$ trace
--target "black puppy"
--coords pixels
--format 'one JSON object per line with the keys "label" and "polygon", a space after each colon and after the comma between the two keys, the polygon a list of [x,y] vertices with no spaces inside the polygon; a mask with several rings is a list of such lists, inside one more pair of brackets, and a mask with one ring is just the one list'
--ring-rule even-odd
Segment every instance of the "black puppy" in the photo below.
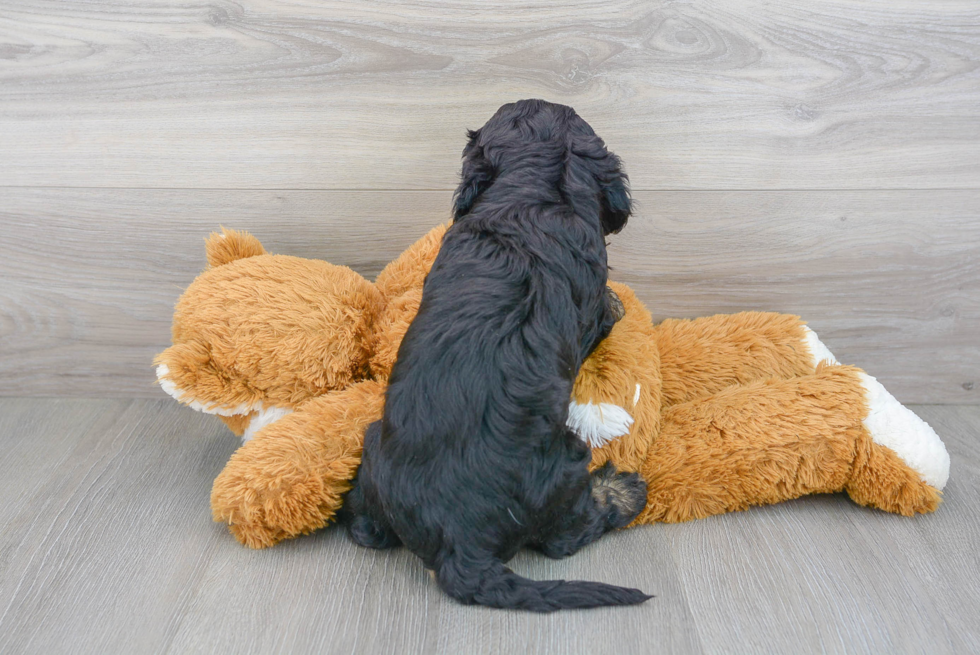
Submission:
{"label": "black puppy", "polygon": [[531,546],[554,558],[568,556],[609,530],[625,526],[644,508],[646,487],[639,475],[618,473],[609,465],[589,476],[590,448],[566,426],[571,389],[582,361],[621,317],[622,307],[607,286],[606,236],[623,228],[632,210],[626,179],[618,159],[571,108],[538,100],[526,100],[502,106],[480,131],[471,132],[463,154],[462,181],[455,195],[454,221],[425,282],[420,309],[404,337],[390,377],[383,419],[367,430],[360,472],[345,504],[349,532],[357,543],[375,548],[403,544],[422,559],[448,594],[465,603],[539,611],[641,603],[649,597],[640,591],[594,582],[530,581],[503,566],[522,546]]}

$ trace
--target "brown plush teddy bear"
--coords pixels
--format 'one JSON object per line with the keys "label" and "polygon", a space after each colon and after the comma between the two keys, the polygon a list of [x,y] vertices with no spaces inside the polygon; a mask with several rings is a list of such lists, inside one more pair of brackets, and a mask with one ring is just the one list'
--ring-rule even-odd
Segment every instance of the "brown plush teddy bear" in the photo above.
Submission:
{"label": "brown plush teddy bear", "polygon": [[[625,316],[581,367],[570,404],[568,425],[593,446],[593,467],[610,460],[621,470],[639,471],[648,483],[648,504],[634,523],[677,522],[818,493],[845,491],[858,503],[905,515],[935,510],[948,475],[949,457],[936,433],[862,370],[840,364],[798,317],[771,313],[747,313],[653,323],[650,315],[627,286],[610,282],[624,304]],[[244,441],[214,483],[211,500],[214,520],[224,522],[242,543],[258,549],[321,528],[334,517],[359,465],[364,428],[381,417],[386,382],[403,336],[419,305],[423,280],[436,255],[446,226],[436,227],[383,270],[373,285],[350,269],[318,261],[268,254],[252,235],[224,230],[206,243],[209,268],[192,283],[176,304],[172,346],[154,359],[162,389],[182,403],[219,417]]]}

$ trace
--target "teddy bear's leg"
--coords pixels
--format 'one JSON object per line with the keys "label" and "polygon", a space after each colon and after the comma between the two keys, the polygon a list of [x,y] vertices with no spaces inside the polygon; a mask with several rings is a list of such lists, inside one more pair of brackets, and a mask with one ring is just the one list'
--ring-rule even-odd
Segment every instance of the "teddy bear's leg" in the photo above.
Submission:
{"label": "teddy bear's leg", "polygon": [[[855,502],[906,515],[917,512],[934,510],[940,500],[940,493],[948,481],[950,461],[948,453],[938,435],[926,422],[900,403],[873,377],[861,371],[858,375],[865,394],[868,411],[863,421],[863,425],[871,441],[855,462],[855,470],[845,489]],[[925,510],[921,509],[920,486],[931,490]],[[883,494],[882,489],[889,489],[889,494]]]}
{"label": "teddy bear's leg", "polygon": [[798,316],[774,313],[744,312],[739,314],[710,316],[691,320],[668,319],[654,327],[661,360],[663,407],[717,393],[727,387],[769,378],[787,379],[813,373],[818,363],[829,353]]}
{"label": "teddy bear's leg", "polygon": [[709,397],[672,406],[663,413],[663,426],[641,471],[648,483],[648,505],[636,522],[678,522],[795,498],[806,494],[848,491],[856,502],[903,514],[932,511],[937,507],[948,467],[948,455],[933,431],[921,429],[920,421],[905,408],[879,396],[881,392],[858,368],[821,364],[813,374],[787,379],[774,378],[728,388]]}
{"label": "teddy bear's leg", "polygon": [[214,521],[228,523],[230,530],[240,542],[253,548],[269,547],[282,540],[311,532],[325,525],[338,510],[360,463],[363,437],[367,425],[380,418],[383,410],[384,385],[374,381],[363,381],[345,389],[310,400],[295,411],[263,429],[236,451],[213,485],[211,500]]}
{"label": "teddy bear's leg", "polygon": [[[906,471],[910,468],[918,473],[920,477],[938,490],[942,490],[948,478],[949,462],[948,454],[940,438],[928,424],[899,402],[873,377],[860,370],[858,376],[864,391],[868,412],[864,420],[865,427],[872,439],[871,457],[877,460],[880,466],[885,466],[884,460],[897,454],[899,463]],[[803,325],[804,340],[815,370],[822,365],[840,365],[838,360],[811,328]],[[862,481],[858,475],[848,488],[850,495],[858,502],[863,502],[856,496],[861,495]],[[900,509],[888,509],[904,513]]]}

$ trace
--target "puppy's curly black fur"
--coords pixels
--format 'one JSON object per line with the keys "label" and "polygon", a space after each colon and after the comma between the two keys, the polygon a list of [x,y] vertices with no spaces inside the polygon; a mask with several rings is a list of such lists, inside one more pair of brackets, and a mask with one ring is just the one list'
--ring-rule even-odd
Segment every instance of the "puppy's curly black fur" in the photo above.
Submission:
{"label": "puppy's curly black fur", "polygon": [[503,566],[522,546],[536,547],[551,557],[568,556],[609,530],[627,525],[645,505],[645,483],[635,474],[618,473],[609,466],[589,475],[590,448],[565,426],[572,387],[582,361],[621,317],[621,307],[607,286],[606,235],[620,231],[632,211],[627,181],[618,159],[571,108],[538,100],[526,100],[503,106],[482,129],[470,133],[463,155],[462,181],[455,195],[454,219],[425,283],[420,309],[403,340],[389,382],[383,419],[368,429],[358,479],[345,504],[349,532],[358,543],[376,548],[403,544],[421,558],[447,593],[465,603],[539,611],[641,603],[649,597],[640,591],[593,582],[530,581]]}

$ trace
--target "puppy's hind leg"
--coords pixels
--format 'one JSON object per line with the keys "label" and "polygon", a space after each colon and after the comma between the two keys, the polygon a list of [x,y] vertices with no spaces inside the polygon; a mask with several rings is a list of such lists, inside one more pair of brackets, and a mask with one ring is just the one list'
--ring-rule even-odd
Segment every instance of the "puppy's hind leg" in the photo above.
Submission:
{"label": "puppy's hind leg", "polygon": [[619,472],[610,461],[591,474],[591,495],[605,516],[606,524],[610,530],[625,527],[634,520],[645,507],[647,496],[647,486],[645,480],[636,472]]}
{"label": "puppy's hind leg", "polygon": [[[379,505],[374,499],[369,465],[362,460],[362,464],[353,482],[353,488],[348,492],[338,516],[339,521],[345,524],[349,535],[360,546],[378,549],[390,548],[400,546],[402,542],[387,521]],[[375,444],[380,434],[380,421],[370,424],[366,431],[364,446],[365,453]]]}
{"label": "puppy's hind leg", "polygon": [[378,549],[394,548],[401,545],[401,541],[384,518],[380,513],[371,511],[364,499],[363,490],[355,483],[355,487],[347,495],[344,506],[338,515],[339,521],[346,525],[348,533],[354,542],[363,547]]}
{"label": "puppy's hind leg", "polygon": [[578,520],[567,521],[560,530],[538,545],[543,554],[549,557],[558,558],[569,556],[611,530],[624,527],[634,520],[645,507],[647,495],[647,484],[637,473],[618,472],[610,462],[591,474],[589,487],[576,503],[573,514]]}

